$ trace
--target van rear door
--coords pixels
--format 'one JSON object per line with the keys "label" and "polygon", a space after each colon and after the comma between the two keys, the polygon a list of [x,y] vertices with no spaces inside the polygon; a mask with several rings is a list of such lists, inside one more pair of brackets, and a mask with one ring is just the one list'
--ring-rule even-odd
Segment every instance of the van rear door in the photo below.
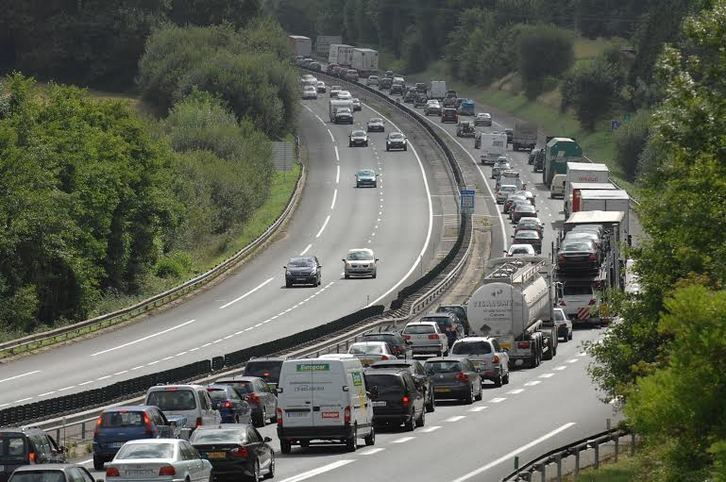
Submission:
{"label": "van rear door", "polygon": [[314,362],[306,360],[293,360],[295,361],[284,362],[282,367],[279,386],[283,390],[279,395],[278,405],[282,410],[282,425],[289,428],[306,427],[314,427],[314,421],[312,416],[314,383],[312,377],[314,366]]}
{"label": "van rear door", "polygon": [[333,360],[317,361],[311,373],[315,388],[313,395],[313,413],[314,427],[335,427],[344,425],[346,407],[350,410],[350,406],[346,401],[350,399],[350,391],[354,388],[347,384],[345,370],[342,362]]}

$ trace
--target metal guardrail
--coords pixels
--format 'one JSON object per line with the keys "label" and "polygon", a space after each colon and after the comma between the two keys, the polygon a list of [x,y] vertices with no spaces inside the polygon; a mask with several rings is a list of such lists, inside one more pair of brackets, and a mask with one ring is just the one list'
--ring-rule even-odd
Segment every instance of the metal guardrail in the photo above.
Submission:
{"label": "metal guardrail", "polygon": [[530,482],[534,480],[535,474],[539,475],[539,482],[545,482],[552,479],[552,475],[548,475],[547,466],[555,465],[557,482],[561,482],[563,474],[563,462],[570,457],[574,457],[574,475],[576,479],[582,467],[581,462],[582,453],[592,449],[594,453],[593,464],[594,469],[598,469],[601,461],[601,445],[614,441],[614,460],[617,461],[620,451],[620,439],[627,436],[631,438],[630,449],[630,455],[634,454],[636,442],[636,436],[631,430],[624,428],[614,428],[593,435],[550,451],[526,463],[503,478],[501,482]]}
{"label": "metal guardrail", "polygon": [[274,236],[278,228],[288,220],[300,198],[306,175],[305,167],[301,163],[301,170],[295,188],[288,201],[286,208],[278,217],[260,236],[236,253],[209,270],[175,287],[128,307],[106,314],[76,323],[51,330],[26,336],[18,339],[0,343],[0,359],[34,349],[38,345],[44,346],[67,340],[83,333],[97,330],[126,321],[139,315],[164,305],[187,294],[208,283],[235,266]]}

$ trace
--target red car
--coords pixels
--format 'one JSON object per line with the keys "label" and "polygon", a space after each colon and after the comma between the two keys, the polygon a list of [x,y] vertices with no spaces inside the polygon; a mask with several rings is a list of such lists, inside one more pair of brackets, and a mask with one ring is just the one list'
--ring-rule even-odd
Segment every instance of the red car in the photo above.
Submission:
{"label": "red car", "polygon": [[451,122],[458,123],[458,116],[456,108],[442,108],[441,121],[443,123]]}

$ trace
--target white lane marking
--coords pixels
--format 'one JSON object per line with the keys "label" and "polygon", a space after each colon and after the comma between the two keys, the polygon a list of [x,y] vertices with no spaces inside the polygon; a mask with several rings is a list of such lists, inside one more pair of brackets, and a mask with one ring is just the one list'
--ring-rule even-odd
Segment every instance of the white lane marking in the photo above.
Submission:
{"label": "white lane marking", "polygon": [[128,370],[124,370],[116,372],[112,375],[117,376],[124,374],[128,372]]}
{"label": "white lane marking", "polygon": [[[131,371],[133,371],[138,370],[143,368],[143,366],[137,366],[131,369]],[[192,351],[191,349],[190,351]]]}
{"label": "white lane marking", "polygon": [[338,191],[337,187],[334,191],[330,209],[333,210],[336,202]]}
{"label": "white lane marking", "polygon": [[154,361],[147,363],[147,366],[152,366],[159,363],[160,361],[161,360],[158,360]]}
{"label": "white lane marking", "polygon": [[[414,146],[408,143],[418,163],[424,185],[426,191],[429,215],[427,233],[424,244],[420,252],[415,261],[409,270],[398,282],[382,295],[371,302],[366,306],[373,306],[386,297],[400,286],[414,271],[423,260],[431,239],[433,226],[433,210],[432,197],[426,173],[422,162]],[[366,104],[366,106],[371,110],[381,117],[387,120],[393,127],[402,132],[400,128],[389,119],[376,110]],[[381,201],[380,207],[382,210],[383,206]]]}
{"label": "white lane marking", "polygon": [[569,422],[546,434],[516,449],[485,465],[454,480],[453,482],[462,482],[473,478],[495,466],[505,461],[509,460],[513,457],[546,440],[575,425],[575,422]]}
{"label": "white lane marking", "polygon": [[52,391],[45,392],[41,394],[37,395],[37,397],[42,397],[46,396],[51,395],[57,392],[56,390],[52,390]]}
{"label": "white lane marking", "polygon": [[0,404],[0,408],[5,407],[10,405],[10,403],[8,402],[6,403],[4,403]]}
{"label": "white lane marking", "polygon": [[466,416],[460,415],[456,416],[453,416],[448,418],[443,421],[446,422],[452,423],[457,422],[465,418],[466,418]]}
{"label": "white lane marking", "polygon": [[562,366],[555,367],[554,370],[561,371],[566,369],[567,367],[568,366],[560,365]]}
{"label": "white lane marking", "polygon": [[441,426],[428,426],[430,427],[426,427],[419,430],[419,432],[426,433],[430,433],[435,431],[441,428]]}
{"label": "white lane marking", "polygon": [[570,359],[565,362],[572,364],[573,363],[575,363],[579,360],[575,358],[571,359]]}
{"label": "white lane marking", "polygon": [[92,459],[88,459],[80,462],[77,462],[81,465],[89,465],[94,460]]}
{"label": "white lane marking", "polygon": [[36,370],[32,371],[13,376],[0,380],[0,384],[1,383],[8,381],[16,380],[17,379],[35,374],[40,373],[40,370]]}
{"label": "white lane marking", "polygon": [[315,116],[321,123],[325,128],[326,124],[324,120],[318,115],[315,115]]}
{"label": "white lane marking", "polygon": [[373,449],[369,449],[359,452],[359,455],[367,456],[368,455],[372,455],[380,452],[386,450],[383,448],[371,448]]}
{"label": "white lane marking", "polygon": [[189,352],[193,352],[198,350],[201,348],[199,347],[194,347],[190,349],[189,348]]}
{"label": "white lane marking", "polygon": [[506,400],[506,398],[502,397],[497,397],[492,399],[488,402],[493,403],[500,403]]}
{"label": "white lane marking", "polygon": [[156,337],[178,329],[195,322],[196,320],[193,319],[174,326],[167,329],[132,341],[121,345],[91,354],[90,356],[93,357],[127,347]]}
{"label": "white lane marking", "polygon": [[309,112],[313,113],[313,110],[308,106],[303,104],[303,105]]}
{"label": "white lane marking", "polygon": [[550,378],[556,374],[553,373],[547,373],[539,375],[539,378]]}
{"label": "white lane marking", "polygon": [[185,355],[187,352],[188,351],[183,351],[181,352],[176,354],[175,356],[177,357]]}
{"label": "white lane marking", "polygon": [[534,386],[539,384],[542,383],[540,380],[533,380],[535,381],[530,381],[525,383],[524,386]]}
{"label": "white lane marking", "polygon": [[25,402],[30,400],[34,397],[25,397],[27,398],[20,399],[13,402],[11,403],[17,404]]}
{"label": "white lane marking", "polygon": [[96,379],[96,381],[100,381],[108,379],[112,378],[111,377],[111,375],[104,375],[106,376],[102,376]]}
{"label": "white lane marking", "polygon": [[224,309],[233,304],[241,300],[254,293],[265,286],[269,283],[275,278],[271,277],[266,280],[256,287],[246,293],[235,299],[221,306],[220,306],[219,310]]}
{"label": "white lane marking", "polygon": [[514,389],[507,392],[505,393],[515,395],[521,393],[525,391],[525,389],[521,388],[519,389]]}
{"label": "white lane marking", "polygon": [[335,153],[336,159],[336,161],[340,162],[340,158],[338,148],[337,146],[334,146]]}
{"label": "white lane marking", "polygon": [[304,250],[300,253],[300,256],[303,256],[312,246],[312,244],[308,244]]}
{"label": "white lane marking", "polygon": [[478,406],[476,407],[471,408],[467,411],[472,412],[480,412],[488,408],[487,406]]}
{"label": "white lane marking", "polygon": [[409,437],[403,437],[392,441],[391,443],[398,444],[406,443],[407,442],[416,438],[412,436],[407,436]]}
{"label": "white lane marking", "polygon": [[339,184],[340,176],[340,165],[337,165],[336,168],[336,184]]}
{"label": "white lane marking", "polygon": [[330,130],[329,128],[327,131],[329,133],[331,140],[331,142],[335,143],[335,139],[333,134]]}
{"label": "white lane marking", "polygon": [[316,238],[319,238],[326,227],[329,221],[331,216],[329,215],[328,215],[325,220],[322,226],[316,235]]}
{"label": "white lane marking", "polygon": [[94,380],[88,380],[90,381],[86,381],[78,384],[78,386],[84,386],[89,384],[94,383]]}
{"label": "white lane marking", "polygon": [[229,334],[231,335],[224,336],[223,339],[226,340],[227,340],[233,337],[234,336],[236,335],[232,334]]}
{"label": "white lane marking", "polygon": [[354,459],[349,459],[345,460],[340,460],[327,465],[322,466],[317,468],[294,476],[283,480],[280,482],[298,482],[303,481],[330,471],[344,466],[355,461]]}
{"label": "white lane marking", "polygon": [[73,386],[69,386],[58,389],[57,392],[60,392],[69,390],[75,387],[75,385],[71,385]]}

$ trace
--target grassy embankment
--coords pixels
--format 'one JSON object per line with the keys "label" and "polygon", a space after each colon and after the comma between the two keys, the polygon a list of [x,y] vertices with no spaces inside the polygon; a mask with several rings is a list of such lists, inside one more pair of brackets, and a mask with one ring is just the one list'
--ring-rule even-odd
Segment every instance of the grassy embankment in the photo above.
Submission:
{"label": "grassy embankment", "polygon": [[[517,74],[511,74],[486,86],[472,85],[453,80],[445,61],[437,61],[429,66],[428,70],[407,76],[410,81],[429,82],[433,79],[446,79],[450,87],[456,90],[459,95],[472,98],[478,105],[488,105],[522,119],[534,122],[543,128],[548,135],[560,135],[576,138],[583,148],[584,154],[595,162],[602,162],[608,165],[612,174],[624,188],[637,198],[637,186],[625,180],[620,166],[614,161],[615,157],[614,135],[610,130],[609,120],[598,123],[594,132],[590,132],[582,128],[572,112],[561,112],[560,108],[561,96],[558,83],[531,102],[523,95],[521,81]],[[588,61],[596,56],[617,40],[590,40],[577,38],[575,42],[575,64]]]}
{"label": "grassy embankment", "polygon": [[[634,481],[638,462],[637,457],[633,458],[629,457],[623,457],[617,462],[608,462],[600,465],[600,468],[596,470],[591,468],[581,471],[577,480],[579,482],[629,482]],[[572,475],[563,477],[564,482],[573,482],[577,479]]]}

